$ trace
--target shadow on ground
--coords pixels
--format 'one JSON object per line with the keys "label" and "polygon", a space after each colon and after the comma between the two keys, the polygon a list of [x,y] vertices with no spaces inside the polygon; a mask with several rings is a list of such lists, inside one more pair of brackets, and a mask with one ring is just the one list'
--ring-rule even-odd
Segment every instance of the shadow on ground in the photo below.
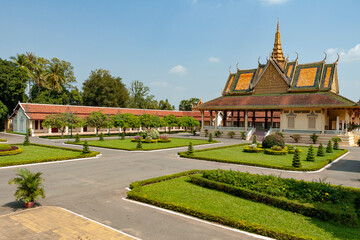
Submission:
{"label": "shadow on ground", "polygon": [[[17,212],[15,211],[25,209],[24,202],[20,201],[15,201],[7,203],[3,205],[2,206],[2,207],[6,207],[10,208],[13,212]],[[34,207],[38,207],[42,205],[40,204],[35,202]]]}

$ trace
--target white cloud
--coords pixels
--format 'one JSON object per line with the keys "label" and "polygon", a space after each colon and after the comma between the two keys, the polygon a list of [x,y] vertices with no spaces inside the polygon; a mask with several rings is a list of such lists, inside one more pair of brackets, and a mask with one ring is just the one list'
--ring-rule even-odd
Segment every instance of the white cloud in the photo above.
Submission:
{"label": "white cloud", "polygon": [[347,51],[343,49],[337,48],[331,48],[327,49],[326,53],[328,54],[328,59],[331,61],[335,61],[337,58],[337,52],[340,56],[340,59],[345,62],[350,62],[359,61],[360,59],[360,44],[357,44],[356,46]]}
{"label": "white cloud", "polygon": [[215,63],[220,62],[220,59],[215,57],[211,57],[207,60],[210,62]]}
{"label": "white cloud", "polygon": [[170,87],[170,85],[165,81],[164,81],[158,80],[160,81],[151,82],[150,85],[153,86],[157,87],[166,88]]}
{"label": "white cloud", "polygon": [[276,5],[283,4],[289,1],[290,0],[260,0],[261,3],[265,5]]}
{"label": "white cloud", "polygon": [[185,75],[187,73],[187,69],[183,66],[181,65],[177,65],[175,66],[169,70],[169,74],[170,73],[181,75]]}

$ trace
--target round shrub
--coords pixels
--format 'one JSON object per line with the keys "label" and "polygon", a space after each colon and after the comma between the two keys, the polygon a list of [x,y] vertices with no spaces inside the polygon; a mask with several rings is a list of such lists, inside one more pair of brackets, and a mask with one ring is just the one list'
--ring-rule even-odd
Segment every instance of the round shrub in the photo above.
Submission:
{"label": "round shrub", "polygon": [[0,144],[0,151],[3,150],[8,150],[12,149],[11,145],[7,144]]}
{"label": "round shrub", "polygon": [[149,136],[153,139],[159,139],[160,134],[159,133],[156,129],[151,129],[147,136]]}
{"label": "round shrub", "polygon": [[262,147],[265,148],[272,148],[274,146],[281,146],[279,147],[283,148],[285,147],[285,143],[283,138],[280,135],[276,134],[271,134],[266,137],[265,138],[262,143]]}

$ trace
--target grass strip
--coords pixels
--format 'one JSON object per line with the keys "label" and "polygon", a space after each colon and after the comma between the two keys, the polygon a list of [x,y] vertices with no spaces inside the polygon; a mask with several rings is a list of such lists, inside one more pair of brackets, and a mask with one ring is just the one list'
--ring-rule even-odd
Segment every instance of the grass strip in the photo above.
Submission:
{"label": "grass strip", "polygon": [[335,150],[332,154],[327,153],[324,157],[315,156],[315,162],[305,161],[308,146],[296,146],[302,150],[301,157],[302,168],[296,168],[292,167],[292,160],[293,156],[292,154],[282,155],[269,155],[262,153],[251,153],[243,152],[244,146],[249,144],[248,143],[242,144],[223,146],[214,148],[210,148],[198,150],[195,150],[193,155],[188,155],[187,152],[180,152],[177,154],[181,157],[202,160],[237,164],[261,167],[279,169],[285,170],[302,171],[314,171],[320,169],[339,157],[348,152],[348,150],[346,149]]}
{"label": "grass strip", "polygon": [[72,159],[83,158],[94,157],[101,152],[92,151],[87,154],[82,154],[82,150],[63,147],[59,147],[48,145],[39,144],[31,143],[28,147],[20,144],[15,144],[23,149],[23,151],[21,154],[8,156],[0,156],[0,167],[26,164],[47,162],[56,161],[68,160]]}
{"label": "grass strip", "polygon": [[[97,140],[98,141],[88,141],[89,146],[100,147],[104,148],[124,150],[131,151],[147,151],[172,148],[185,147],[189,145],[189,142],[191,142],[195,145],[212,144],[205,140],[192,139],[182,138],[169,138],[172,142],[164,143],[142,143],[142,149],[136,149],[137,142],[132,142],[131,139],[127,139],[121,140],[117,139],[113,139],[101,141]],[[72,142],[65,142],[68,144],[84,145],[84,142],[82,141],[78,143]]]}
{"label": "grass strip", "polygon": [[[349,239],[354,240],[360,238],[360,233],[357,229],[334,224],[287,211],[263,204],[247,200],[214,190],[209,189],[189,183],[189,176],[180,176],[185,173],[180,173],[175,176],[171,175],[138,182],[134,184],[132,191],[128,192],[128,198],[172,210],[180,212],[196,217],[243,230],[278,239],[318,239],[322,240],[335,239]],[[184,174],[189,175],[190,171]]]}

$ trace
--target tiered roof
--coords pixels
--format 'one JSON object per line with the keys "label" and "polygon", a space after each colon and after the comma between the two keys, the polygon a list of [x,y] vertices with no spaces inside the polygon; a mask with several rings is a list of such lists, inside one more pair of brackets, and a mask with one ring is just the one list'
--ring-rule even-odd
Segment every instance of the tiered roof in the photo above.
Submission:
{"label": "tiered roof", "polygon": [[332,63],[326,63],[326,52],[325,57],[322,61],[303,64],[299,64],[298,57],[292,61],[285,59],[282,50],[280,38],[279,24],[278,22],[273,51],[266,64],[261,64],[258,60],[258,67],[253,69],[241,70],[237,68],[237,73],[230,73],[222,93],[222,97],[207,102],[196,107],[196,109],[202,110],[221,109],[249,109],[253,108],[272,109],[279,109],[289,107],[314,107],[318,106],[329,107],[347,107],[356,106],[358,107],[356,103],[339,95],[339,89],[337,69],[337,63],[339,59]]}

